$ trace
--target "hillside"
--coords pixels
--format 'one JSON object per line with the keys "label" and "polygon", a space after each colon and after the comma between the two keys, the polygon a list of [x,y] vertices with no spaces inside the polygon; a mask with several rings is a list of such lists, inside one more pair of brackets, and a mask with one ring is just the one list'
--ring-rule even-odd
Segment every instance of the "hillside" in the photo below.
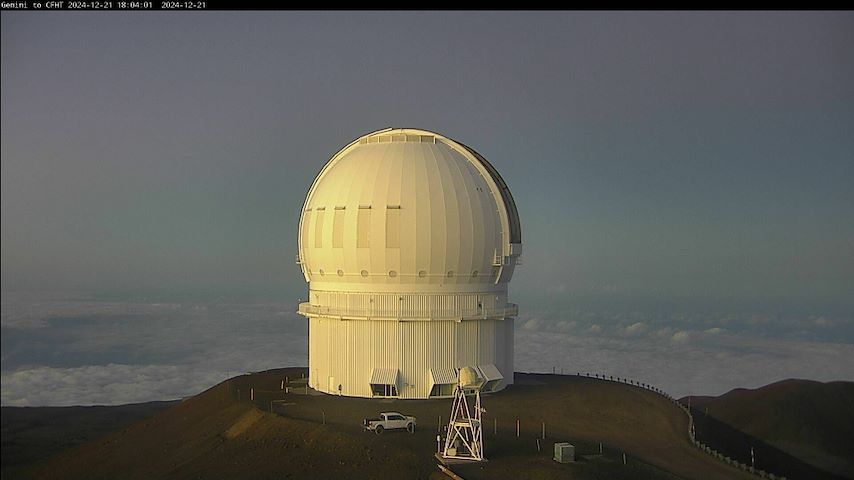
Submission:
{"label": "hillside", "polygon": [[47,458],[61,451],[90,441],[146,418],[175,404],[174,400],[114,406],[34,407],[2,407],[2,475],[3,479],[12,476],[25,465]]}
{"label": "hillside", "polygon": [[832,382],[826,383],[804,380],[786,380],[755,389],[736,389],[718,397],[691,397],[692,406],[738,430],[768,443],[821,469],[854,479],[854,456],[851,452],[851,447],[854,443],[854,382]]}
{"label": "hillside", "polygon": [[[282,369],[237,377],[124,429],[62,453],[29,469],[24,477],[65,479],[130,478],[287,478],[344,476],[348,478],[440,478],[433,455],[439,417],[446,419],[451,402],[355,399],[313,394],[303,386],[285,395],[280,388],[286,376],[293,386],[305,369]],[[699,452],[687,440],[687,419],[678,406],[651,392],[625,384],[572,376],[517,374],[518,384],[484,399],[486,431],[485,442],[489,463],[454,468],[465,478],[556,478],[665,479],[684,478],[711,479],[752,478]],[[419,427],[415,434],[393,432],[377,435],[361,431],[361,419],[386,410],[398,410],[419,417]],[[582,458],[576,464],[560,465],[551,460],[553,442],[574,441]],[[538,453],[536,438],[542,436],[542,421],[546,421],[546,436]],[[515,419],[520,418],[521,435],[515,435]],[[598,455],[600,441],[604,447],[604,455]],[[247,401],[253,389],[256,402]],[[626,452],[627,464],[623,465],[622,454]]]}

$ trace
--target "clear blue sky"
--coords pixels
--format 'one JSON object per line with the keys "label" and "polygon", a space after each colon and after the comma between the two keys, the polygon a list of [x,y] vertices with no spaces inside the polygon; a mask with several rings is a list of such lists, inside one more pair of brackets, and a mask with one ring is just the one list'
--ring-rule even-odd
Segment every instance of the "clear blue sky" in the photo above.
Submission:
{"label": "clear blue sky", "polygon": [[677,13],[655,12],[351,13],[229,12],[225,13],[2,13],[2,289],[112,292],[229,293],[295,300],[307,289],[293,262],[299,207],[314,175],[337,149],[361,134],[390,125],[436,130],[476,148],[499,169],[513,192],[520,211],[526,254],[510,289],[523,310],[554,305],[591,304],[643,308],[674,304],[686,308],[750,308],[848,313],[854,309],[854,23],[853,13]]}

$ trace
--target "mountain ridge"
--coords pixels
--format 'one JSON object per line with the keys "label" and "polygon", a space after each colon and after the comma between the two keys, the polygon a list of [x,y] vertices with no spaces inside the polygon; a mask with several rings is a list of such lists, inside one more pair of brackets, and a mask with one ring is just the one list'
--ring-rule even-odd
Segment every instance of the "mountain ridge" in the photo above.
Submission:
{"label": "mountain ridge", "polygon": [[[740,431],[757,438],[812,465],[837,475],[854,478],[854,459],[850,449],[854,442],[854,413],[850,410],[854,402],[854,382],[839,381],[825,382],[801,379],[786,379],[753,389],[737,388],[718,396],[690,396],[691,406],[698,412],[711,416]],[[683,397],[680,401],[687,404],[689,397]]]}

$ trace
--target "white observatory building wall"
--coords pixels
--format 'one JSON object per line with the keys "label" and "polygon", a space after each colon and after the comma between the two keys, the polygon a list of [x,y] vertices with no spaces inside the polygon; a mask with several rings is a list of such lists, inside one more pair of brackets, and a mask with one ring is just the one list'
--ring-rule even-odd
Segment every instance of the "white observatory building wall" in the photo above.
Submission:
{"label": "white observatory building wall", "polygon": [[514,322],[512,318],[491,320],[443,321],[346,320],[330,317],[314,317],[309,320],[309,357],[311,361],[309,381],[311,387],[327,393],[361,397],[373,397],[370,382],[373,369],[397,369],[397,398],[429,398],[433,387],[431,369],[455,370],[461,366],[494,365],[506,376],[496,390],[500,390],[512,383]]}

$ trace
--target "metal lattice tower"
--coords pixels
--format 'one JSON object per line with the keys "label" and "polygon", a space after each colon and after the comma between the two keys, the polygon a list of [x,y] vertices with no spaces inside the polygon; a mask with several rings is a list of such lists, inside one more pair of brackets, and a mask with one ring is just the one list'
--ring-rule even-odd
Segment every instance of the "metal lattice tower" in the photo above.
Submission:
{"label": "metal lattice tower", "polygon": [[[484,454],[482,428],[482,413],[486,412],[481,406],[480,390],[482,385],[482,380],[473,385],[464,383],[461,371],[461,382],[455,387],[454,398],[443,454],[444,458],[478,461],[484,460]],[[474,397],[474,406],[470,409],[468,397]]]}

